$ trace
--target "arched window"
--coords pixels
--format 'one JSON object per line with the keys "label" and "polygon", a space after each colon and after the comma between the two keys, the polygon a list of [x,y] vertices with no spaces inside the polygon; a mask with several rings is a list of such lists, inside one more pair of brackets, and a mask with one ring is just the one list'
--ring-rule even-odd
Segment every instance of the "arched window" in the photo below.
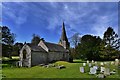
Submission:
{"label": "arched window", "polygon": [[26,59],[26,55],[27,53],[25,49],[23,51],[23,59]]}

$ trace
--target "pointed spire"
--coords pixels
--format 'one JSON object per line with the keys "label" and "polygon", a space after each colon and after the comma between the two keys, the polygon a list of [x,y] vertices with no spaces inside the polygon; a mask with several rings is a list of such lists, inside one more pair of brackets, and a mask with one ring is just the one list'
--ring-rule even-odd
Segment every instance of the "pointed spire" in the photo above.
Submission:
{"label": "pointed spire", "polygon": [[62,28],[62,32],[61,37],[59,43],[61,45],[66,49],[69,49],[69,44],[68,39],[66,35],[65,25],[63,21]]}
{"label": "pointed spire", "polygon": [[63,21],[62,28],[62,34],[60,40],[63,41],[67,41],[68,43],[68,40],[66,34],[65,25]]}

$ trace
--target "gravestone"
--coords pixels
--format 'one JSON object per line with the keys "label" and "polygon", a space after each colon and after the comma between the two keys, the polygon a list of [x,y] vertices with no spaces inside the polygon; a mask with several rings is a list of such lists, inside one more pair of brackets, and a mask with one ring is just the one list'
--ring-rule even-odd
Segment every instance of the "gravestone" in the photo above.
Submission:
{"label": "gravestone", "polygon": [[104,64],[107,64],[107,62],[104,62]]}
{"label": "gravestone", "polygon": [[89,64],[89,60],[87,60],[87,64]]}
{"label": "gravestone", "polygon": [[84,67],[80,67],[80,72],[83,73],[84,73]]}
{"label": "gravestone", "polygon": [[98,74],[98,78],[105,78],[104,74]]}
{"label": "gravestone", "polygon": [[115,64],[117,67],[119,63],[119,59],[115,59]]}
{"label": "gravestone", "polygon": [[93,69],[94,67],[97,71],[98,67],[99,66],[93,66]]}
{"label": "gravestone", "polygon": [[92,63],[94,63],[94,60],[92,60]]}
{"label": "gravestone", "polygon": [[109,68],[105,68],[104,71],[104,75],[106,76],[110,75],[110,69]]}
{"label": "gravestone", "polygon": [[86,63],[83,63],[83,66],[86,66]]}
{"label": "gravestone", "polygon": [[111,65],[114,65],[114,62],[112,60]]}
{"label": "gravestone", "polygon": [[89,63],[88,66],[91,67],[92,65],[93,64]]}
{"label": "gravestone", "polygon": [[100,70],[101,73],[103,73],[105,69],[105,67],[101,67]]}
{"label": "gravestone", "polygon": [[96,74],[96,69],[94,68],[90,68],[90,70],[89,74]]}
{"label": "gravestone", "polygon": [[97,62],[95,61],[96,66],[97,64]]}
{"label": "gravestone", "polygon": [[22,61],[18,61],[20,67],[22,67]]}
{"label": "gravestone", "polygon": [[105,63],[101,62],[100,65],[103,66],[104,64]]}

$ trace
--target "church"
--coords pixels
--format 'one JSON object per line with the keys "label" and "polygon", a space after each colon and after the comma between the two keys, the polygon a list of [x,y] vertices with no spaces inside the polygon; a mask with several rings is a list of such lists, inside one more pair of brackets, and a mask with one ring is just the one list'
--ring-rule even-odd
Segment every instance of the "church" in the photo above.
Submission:
{"label": "church", "polygon": [[19,66],[21,67],[25,66],[30,67],[41,64],[47,64],[51,62],[58,61],[69,61],[69,56],[70,58],[69,53],[69,49],[70,45],[68,41],[68,39],[66,34],[65,25],[63,21],[62,28],[62,32],[60,40],[59,40],[58,44],[47,42],[43,40],[40,40],[40,41],[37,46],[33,45],[29,43],[25,43],[21,50],[20,49],[20,53],[19,58],[20,56]]}

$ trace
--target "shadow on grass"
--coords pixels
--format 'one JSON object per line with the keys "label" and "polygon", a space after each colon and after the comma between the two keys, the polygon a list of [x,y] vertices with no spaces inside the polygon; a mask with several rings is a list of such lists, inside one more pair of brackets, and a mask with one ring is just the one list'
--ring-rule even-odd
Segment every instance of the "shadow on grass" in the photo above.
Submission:
{"label": "shadow on grass", "polygon": [[17,59],[12,59],[8,60],[2,60],[2,68],[9,67],[16,67],[16,62],[20,60]]}

